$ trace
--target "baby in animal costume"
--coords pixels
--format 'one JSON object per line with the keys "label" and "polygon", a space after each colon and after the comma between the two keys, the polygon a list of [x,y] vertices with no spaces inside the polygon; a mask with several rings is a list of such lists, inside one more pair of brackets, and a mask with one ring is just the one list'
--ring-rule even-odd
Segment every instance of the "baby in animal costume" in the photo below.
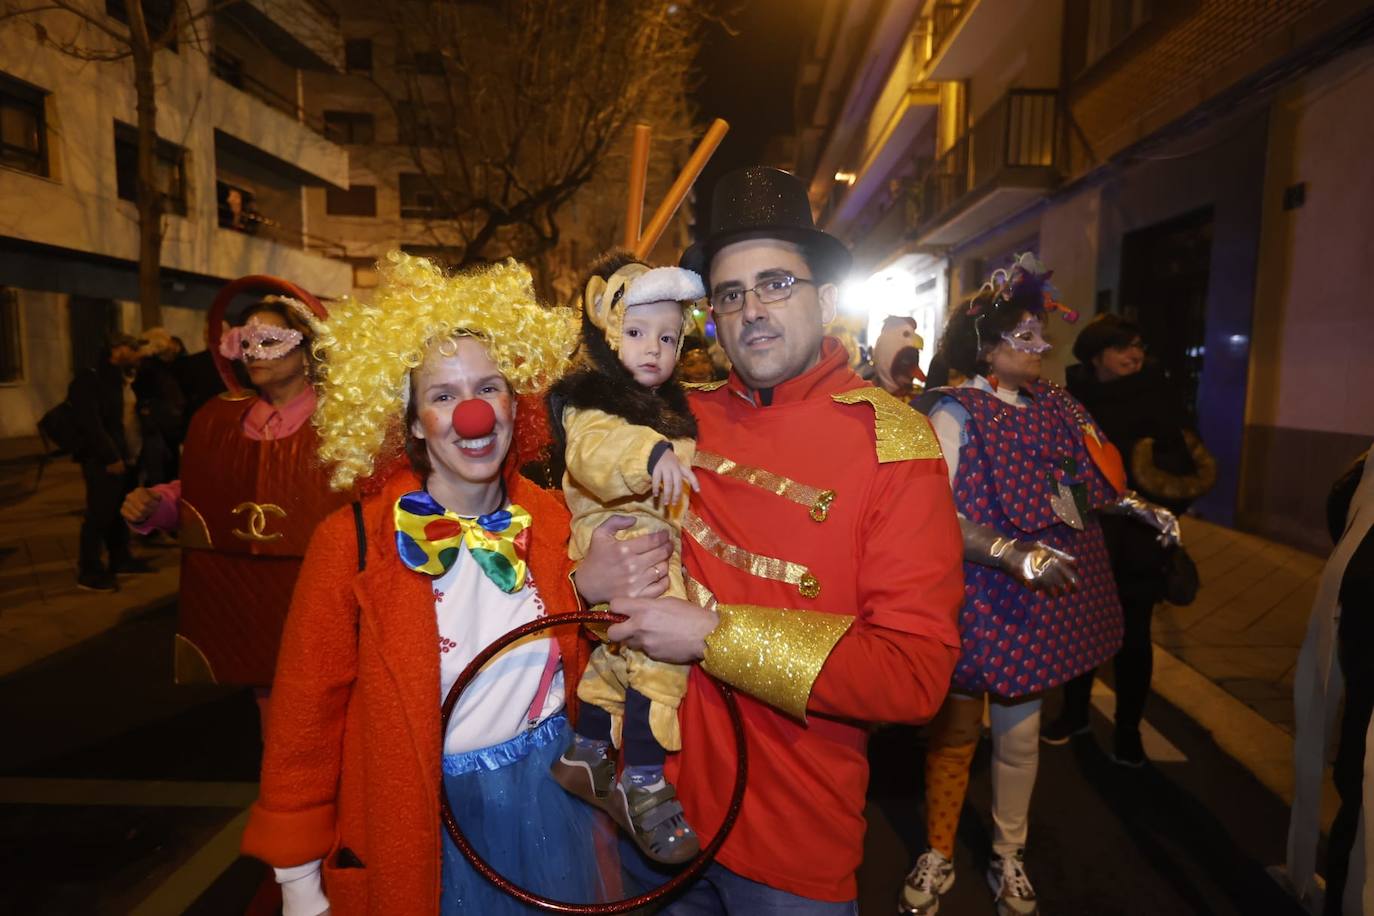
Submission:
{"label": "baby in animal costume", "polygon": [[[613,515],[631,516],[637,523],[623,538],[667,530],[674,548],[665,573],[668,596],[686,598],[681,567],[680,519],[687,506],[688,488],[698,489],[691,467],[697,429],[675,371],[683,337],[691,327],[690,308],[706,294],[698,274],[678,267],[650,268],[627,252],[611,251],[593,266],[583,294],[582,367],[561,379],[548,393],[549,416],[566,468],[561,481],[573,522],[569,551],[575,561],[585,556],[596,528]],[[657,662],[637,650],[604,644],[595,649],[577,693],[583,703],[572,742],[550,771],[566,790],[608,811],[651,859],[671,864],[686,861],[697,853],[700,844],[662,770],[666,754],[682,747],[676,710],[686,692],[688,667]],[[613,741],[621,750],[625,765],[619,781],[609,751]]]}

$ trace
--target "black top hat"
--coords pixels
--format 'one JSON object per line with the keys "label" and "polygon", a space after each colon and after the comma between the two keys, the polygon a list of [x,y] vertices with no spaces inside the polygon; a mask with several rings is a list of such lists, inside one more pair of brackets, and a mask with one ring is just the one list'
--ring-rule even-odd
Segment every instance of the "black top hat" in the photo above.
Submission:
{"label": "black top hat", "polygon": [[693,270],[707,278],[712,257],[725,245],[744,240],[762,238],[781,239],[803,247],[819,282],[838,282],[849,269],[852,256],[843,243],[815,226],[805,188],[795,176],[774,168],[753,166],[728,173],[718,180],[713,191],[709,231],[706,237],[686,250],[680,260],[680,266]]}

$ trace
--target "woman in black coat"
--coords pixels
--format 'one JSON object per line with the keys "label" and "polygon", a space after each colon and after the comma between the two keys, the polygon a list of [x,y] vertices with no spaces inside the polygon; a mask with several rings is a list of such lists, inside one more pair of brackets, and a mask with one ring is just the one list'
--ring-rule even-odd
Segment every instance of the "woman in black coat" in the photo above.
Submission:
{"label": "woman in black coat", "polygon": [[[1207,486],[1216,473],[1172,384],[1158,367],[1147,363],[1139,327],[1117,316],[1104,313],[1083,329],[1072,350],[1079,363],[1066,370],[1067,388],[1084,405],[1124,457],[1130,487],[1180,515]],[[1151,618],[1154,605],[1164,598],[1167,552],[1157,541],[1157,531],[1128,516],[1105,516],[1101,520],[1124,612],[1124,643],[1114,662],[1117,701],[1113,761],[1135,768],[1145,763],[1139,728],[1152,674]],[[1042,741],[1059,745],[1089,730],[1089,702],[1094,671],[1066,683],[1062,714],[1042,731]]]}

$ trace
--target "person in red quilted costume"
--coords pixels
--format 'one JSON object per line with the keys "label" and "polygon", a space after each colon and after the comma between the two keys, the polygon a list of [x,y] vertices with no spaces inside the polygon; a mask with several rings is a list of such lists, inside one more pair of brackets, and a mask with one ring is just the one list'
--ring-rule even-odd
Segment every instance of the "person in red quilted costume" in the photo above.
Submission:
{"label": "person in red quilted costume", "polygon": [[256,687],[260,706],[265,704],[272,678],[283,624],[308,540],[318,522],[349,497],[329,490],[327,474],[315,457],[319,440],[309,420],[317,405],[311,344],[324,311],[316,299],[285,282],[263,277],[253,291],[273,290],[244,309],[219,344],[222,356],[241,363],[253,387],[228,391],[204,404],[194,415],[184,446],[181,479],[130,492],[122,508],[123,517],[139,534],[157,530],[179,533],[182,553],[175,673],[178,683],[211,683]]}

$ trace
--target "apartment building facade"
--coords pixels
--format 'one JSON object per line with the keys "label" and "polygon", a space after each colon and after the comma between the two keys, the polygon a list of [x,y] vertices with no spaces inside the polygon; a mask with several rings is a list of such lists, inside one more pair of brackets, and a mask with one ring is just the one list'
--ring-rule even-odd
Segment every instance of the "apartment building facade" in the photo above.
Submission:
{"label": "apartment building facade", "polygon": [[[1365,153],[1373,132],[1355,113],[1374,90],[1374,13],[1370,3],[1351,0],[1078,0],[915,2],[839,5],[835,26],[819,43],[799,99],[803,128],[801,165],[818,215],[854,245],[869,288],[901,290],[884,300],[914,311],[939,309],[939,319],[1017,251],[1034,250],[1052,267],[1062,296],[1086,316],[1113,310],[1140,322],[1152,351],[1177,381],[1220,468],[1218,485],[1196,508],[1203,516],[1318,550],[1325,547],[1324,496],[1331,479],[1374,439],[1374,405],[1355,394],[1374,381],[1374,325],[1361,317],[1360,276],[1374,222],[1366,206],[1374,174]],[[1058,324],[1047,375],[1060,380],[1076,329]],[[828,49],[843,45],[846,18],[852,35],[867,36],[869,54],[847,63]]]}
{"label": "apartment building facade", "polygon": [[[449,264],[462,258],[465,241],[475,230],[450,217],[434,184],[444,185],[443,170],[453,165],[452,143],[443,135],[453,107],[446,96],[459,84],[437,52],[425,51],[425,36],[406,34],[404,47],[394,10],[354,0],[333,0],[341,16],[344,39],[344,66],[338,71],[317,70],[302,75],[307,115],[323,124],[328,135],[349,151],[350,174],[347,186],[318,186],[306,190],[309,225],[341,247],[335,255],[352,265],[354,292],[363,297],[376,282],[375,263],[394,248]],[[630,143],[629,130],[594,175],[558,213],[558,242],[532,266],[544,283],[542,291],[555,302],[567,302],[588,262],[601,251],[620,242]],[[681,137],[682,125],[651,111],[650,120],[657,118],[646,205],[651,211],[685,160],[687,145]],[[690,207],[682,208],[652,256],[672,260],[688,244]],[[477,28],[484,10],[477,4],[465,11],[464,27]],[[485,254],[499,258],[506,249],[504,232]],[[493,18],[489,30],[499,33],[500,21]]]}
{"label": "apartment building facade", "polygon": [[[206,307],[223,282],[250,273],[280,274],[325,297],[343,296],[351,287],[351,270],[311,233],[305,188],[348,186],[348,152],[308,118],[302,101],[302,72],[342,68],[343,41],[335,14],[313,0],[247,0],[206,16],[155,60],[158,114],[157,177],[167,208],[162,256],[163,324],[193,351],[202,349]],[[0,30],[0,316],[0,438],[34,435],[36,418],[63,398],[74,368],[92,364],[110,331],[139,332],[135,104],[131,62],[81,60],[59,50],[54,39],[78,28],[66,13],[48,12],[7,20]],[[120,0],[90,0],[92,15],[104,16],[108,28],[124,28]],[[85,39],[99,42],[99,30],[87,26]]]}

